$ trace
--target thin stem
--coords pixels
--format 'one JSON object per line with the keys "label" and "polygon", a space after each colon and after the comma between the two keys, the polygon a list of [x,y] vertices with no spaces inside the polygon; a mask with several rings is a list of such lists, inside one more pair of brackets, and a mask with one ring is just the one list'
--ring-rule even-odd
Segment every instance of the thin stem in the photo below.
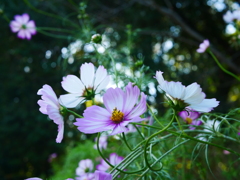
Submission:
{"label": "thin stem", "polygon": [[44,30],[55,31],[62,32],[71,33],[75,33],[78,31],[76,30],[74,31],[70,30],[57,28],[47,27],[38,27],[35,29],[40,30]]}
{"label": "thin stem", "polygon": [[[43,14],[47,16],[61,20],[63,19],[63,17],[55,15],[56,14],[52,14],[38,9],[31,5],[29,1],[28,0],[24,0],[24,1],[27,5],[27,6],[36,12],[39,12],[37,13]],[[67,21],[75,27],[79,27],[77,25],[70,21],[71,20],[66,19],[66,21]]]}
{"label": "thin stem", "polygon": [[157,127],[145,124],[133,122],[129,123],[135,125],[139,125],[151,128],[157,129],[159,129],[157,130],[162,129],[162,128]]}
{"label": "thin stem", "polygon": [[128,143],[124,132],[122,134],[123,140],[130,151],[132,151],[132,149]]}
{"label": "thin stem", "polygon": [[67,111],[80,118],[82,118],[84,117],[80,115],[75,112],[70,110],[66,108],[65,108]]}
{"label": "thin stem", "polygon": [[116,68],[116,64],[114,59],[110,53],[108,53],[108,54],[112,61],[115,75],[116,86],[118,87],[118,76]]}
{"label": "thin stem", "polygon": [[208,49],[209,54],[210,54],[217,64],[221,69],[221,70],[230,75],[237,79],[239,82],[240,80],[240,78],[234,74],[224,68],[213,53],[212,53],[210,49]]}
{"label": "thin stem", "polygon": [[[137,124],[132,124],[136,129],[137,130],[139,134],[142,138],[144,141],[145,137],[144,136],[136,125]],[[140,123],[139,122],[139,124],[140,124]]]}
{"label": "thin stem", "polygon": [[171,120],[167,126],[161,130],[154,134],[150,136],[147,140],[145,144],[144,151],[144,156],[145,162],[149,169],[153,171],[158,171],[162,169],[162,167],[161,167],[158,169],[153,169],[148,161],[147,156],[147,149],[149,141],[154,137],[167,130],[172,124],[174,120],[175,116],[175,111],[174,114]]}
{"label": "thin stem", "polygon": [[[132,174],[142,171],[142,169],[140,170],[130,172],[126,171],[124,171],[111,164],[104,156],[101,151],[99,145],[99,141],[101,134],[102,133],[98,133],[97,142],[97,149],[100,155],[107,164],[111,167],[123,173],[128,174]],[[134,152],[137,150],[133,151]]]}
{"label": "thin stem", "polygon": [[152,111],[148,103],[147,102],[147,106],[150,112],[153,117],[160,125],[160,126],[164,127],[162,123],[157,119],[155,115]]}
{"label": "thin stem", "polygon": [[73,39],[75,39],[71,36],[57,35],[47,32],[43,31],[40,29],[38,29],[38,33],[39,32],[47,36],[48,36],[55,38],[64,39],[70,39],[68,40]]}

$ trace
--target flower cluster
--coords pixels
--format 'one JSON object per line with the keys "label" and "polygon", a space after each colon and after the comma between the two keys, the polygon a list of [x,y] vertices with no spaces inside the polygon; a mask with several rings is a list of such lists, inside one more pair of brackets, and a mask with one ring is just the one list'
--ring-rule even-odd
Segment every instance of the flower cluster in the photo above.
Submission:
{"label": "flower cluster", "polygon": [[234,21],[234,20],[238,20],[239,22],[240,18],[240,10],[236,10],[232,12],[231,11],[227,11],[226,14],[224,14],[223,18],[226,23],[230,23]]}

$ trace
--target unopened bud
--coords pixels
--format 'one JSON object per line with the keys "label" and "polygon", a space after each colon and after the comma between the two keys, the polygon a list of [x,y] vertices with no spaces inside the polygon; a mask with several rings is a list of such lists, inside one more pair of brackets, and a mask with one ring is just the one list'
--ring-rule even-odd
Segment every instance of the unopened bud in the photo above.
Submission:
{"label": "unopened bud", "polygon": [[91,38],[91,40],[93,43],[100,44],[102,41],[102,36],[99,34],[94,34]]}

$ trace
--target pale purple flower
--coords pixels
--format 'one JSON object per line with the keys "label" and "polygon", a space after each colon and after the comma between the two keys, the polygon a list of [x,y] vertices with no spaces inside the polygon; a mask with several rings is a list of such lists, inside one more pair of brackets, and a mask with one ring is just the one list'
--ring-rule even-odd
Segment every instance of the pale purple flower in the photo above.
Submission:
{"label": "pale purple flower", "polygon": [[199,46],[199,48],[197,50],[198,53],[204,53],[209,46],[210,44],[209,40],[204,40]]}
{"label": "pale purple flower", "polygon": [[234,18],[232,12],[231,11],[227,11],[226,14],[223,15],[223,18],[226,23],[231,23],[232,22]]}
{"label": "pale purple flower", "polygon": [[91,63],[84,63],[80,68],[80,80],[77,76],[73,75],[69,75],[63,78],[63,81],[61,82],[63,89],[70,93],[69,94],[61,95],[60,98],[60,103],[64,106],[69,108],[73,108],[77,106],[78,104],[82,103],[86,100],[90,100],[97,94],[107,86],[110,80],[110,76],[108,75],[106,70],[103,66],[99,66],[95,73],[95,68],[93,64]]}
{"label": "pale purple flower", "polygon": [[43,180],[41,178],[35,177],[31,177],[33,178],[24,179],[27,180]]}
{"label": "pale purple flower", "polygon": [[174,108],[178,111],[181,111],[185,109],[191,109],[195,111],[202,112],[208,112],[212,110],[213,108],[218,106],[219,102],[215,98],[209,99],[205,99],[205,94],[197,83],[193,83],[187,86],[187,87],[181,84],[183,83],[179,82],[175,82],[171,81],[172,82],[165,81],[162,75],[163,72],[157,70],[156,74],[155,78],[156,78],[162,91],[164,91],[165,95],[170,99],[172,103]]}
{"label": "pale purple flower", "polygon": [[192,130],[196,129],[195,128],[195,126],[198,126],[202,124],[202,121],[196,119],[200,116],[200,113],[195,111],[189,110],[187,111],[183,111],[179,112],[179,116],[188,124],[190,124],[189,128]]}
{"label": "pale purple flower", "polygon": [[[106,149],[107,147],[108,142],[107,141],[107,136],[101,136],[99,139],[99,148],[102,149]],[[95,149],[97,149],[97,145],[95,143],[94,148]],[[97,138],[95,138],[95,142],[97,143]]]}
{"label": "pale purple flower", "polygon": [[91,159],[84,159],[86,160],[81,160],[79,163],[79,165],[76,170],[76,175],[81,176],[88,173],[93,170],[93,163]]}
{"label": "pale purple flower", "polygon": [[89,134],[105,131],[112,130],[111,136],[119,133],[128,131],[128,128],[125,127],[128,123],[133,122],[138,122],[144,120],[140,117],[146,110],[146,97],[147,97],[144,93],[140,93],[139,87],[133,86],[131,82],[125,87],[125,93],[122,89],[118,88],[112,89],[114,88],[109,88],[106,92],[103,97],[103,101],[105,106],[105,108],[96,105],[89,107],[85,110],[83,114],[84,118],[76,118],[77,122],[73,123],[78,127],[79,131]]}
{"label": "pale purple flower", "polygon": [[42,99],[37,102],[39,104],[40,108],[39,110],[44,114],[48,115],[48,117],[54,121],[54,123],[58,125],[58,134],[56,140],[57,144],[61,142],[63,138],[64,126],[63,116],[61,115],[60,110],[61,106],[60,105],[57,97],[51,86],[47,85],[44,85],[37,93],[38,95],[42,95],[41,97]]}
{"label": "pale purple flower", "polygon": [[14,18],[16,20],[12,20],[10,23],[10,27],[13,33],[18,32],[17,36],[22,39],[26,39],[30,40],[32,35],[35,35],[36,33],[36,29],[35,22],[32,20],[30,20],[29,15],[25,13],[26,14],[19,15],[15,15]]}
{"label": "pale purple flower", "polygon": [[93,180],[112,180],[112,175],[108,173],[101,171],[96,170],[94,174],[95,174],[95,179]]}
{"label": "pale purple flower", "polygon": [[240,132],[236,133],[240,136]]}
{"label": "pale purple flower", "polygon": [[226,23],[230,23],[234,21],[235,20],[240,20],[240,10],[236,10],[232,12],[231,11],[227,11],[226,14],[223,15],[223,18]]}
{"label": "pale purple flower", "polygon": [[[123,159],[125,159],[121,156],[119,156],[115,153],[111,153],[109,157],[109,160],[110,164],[114,165],[115,166],[122,162]],[[100,164],[96,166],[96,169],[100,171],[108,171],[111,167],[102,159],[101,158]]]}
{"label": "pale purple flower", "polygon": [[83,174],[79,177],[76,177],[76,180],[95,180],[95,174],[93,173],[85,173],[87,174]]}

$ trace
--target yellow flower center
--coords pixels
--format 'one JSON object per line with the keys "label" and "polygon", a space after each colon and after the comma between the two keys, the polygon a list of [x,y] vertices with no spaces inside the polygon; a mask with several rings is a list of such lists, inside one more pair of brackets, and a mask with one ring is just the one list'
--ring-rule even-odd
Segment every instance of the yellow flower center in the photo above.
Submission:
{"label": "yellow flower center", "polygon": [[119,110],[116,109],[118,108],[114,108],[112,113],[111,120],[116,123],[118,123],[122,122],[124,114],[125,113],[123,113]]}
{"label": "yellow flower center", "polygon": [[188,117],[186,119],[187,124],[191,124],[192,123],[192,119]]}

